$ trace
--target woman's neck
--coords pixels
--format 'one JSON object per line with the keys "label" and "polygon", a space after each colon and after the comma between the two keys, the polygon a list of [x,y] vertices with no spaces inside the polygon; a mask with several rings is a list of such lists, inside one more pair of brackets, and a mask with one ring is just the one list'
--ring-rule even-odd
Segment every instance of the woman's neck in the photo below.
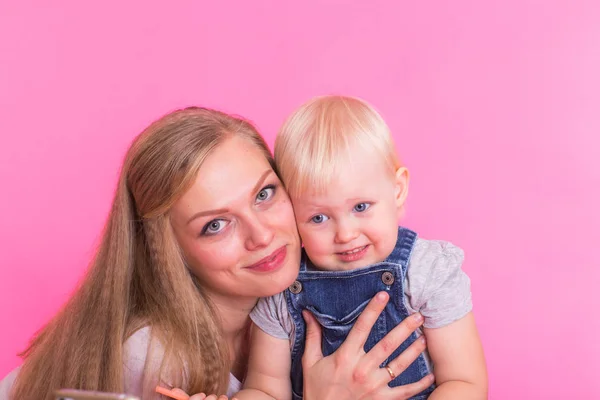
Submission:
{"label": "woman's neck", "polygon": [[237,299],[225,299],[217,297],[212,299],[221,322],[224,337],[229,349],[231,365],[231,371],[240,381],[244,380],[247,368],[249,343],[249,331],[251,322],[249,316],[250,312],[258,300],[257,298]]}
{"label": "woman's neck", "polygon": [[216,312],[221,321],[224,338],[229,342],[232,341],[246,333],[249,325],[249,315],[253,307],[257,304],[258,298],[236,298],[238,299],[225,298],[218,296],[211,296],[211,300],[216,308]]}

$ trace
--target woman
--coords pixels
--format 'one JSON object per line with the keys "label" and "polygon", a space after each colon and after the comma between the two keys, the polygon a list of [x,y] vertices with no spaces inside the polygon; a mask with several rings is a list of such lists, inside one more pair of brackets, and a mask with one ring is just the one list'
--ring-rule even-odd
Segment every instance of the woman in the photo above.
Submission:
{"label": "woman", "polygon": [[[24,364],[3,382],[5,387],[11,386],[11,399],[51,399],[53,390],[62,387],[132,393],[145,399],[157,398],[152,389],[158,384],[181,387],[188,393],[232,394],[239,390],[246,371],[250,311],[260,297],[273,295],[290,285],[298,273],[300,245],[290,201],[273,168],[273,160],[265,142],[249,122],[213,110],[190,108],[171,113],[152,124],[135,140],[127,153],[112,206],[99,249],[82,284],[65,306],[34,339],[24,354]],[[382,308],[382,300],[376,300],[355,330],[354,340],[330,357],[318,359],[318,340],[308,343],[305,374],[307,399],[340,398],[348,388],[352,388],[351,399],[382,392],[399,399],[417,393],[432,383],[424,381],[397,392],[386,387],[386,370],[378,366],[417,324],[409,321],[366,356],[362,350],[361,339],[369,329],[370,315]],[[401,373],[401,363],[410,363],[422,349],[417,344],[397,362],[395,373]],[[318,331],[313,320],[308,318],[312,336]]]}

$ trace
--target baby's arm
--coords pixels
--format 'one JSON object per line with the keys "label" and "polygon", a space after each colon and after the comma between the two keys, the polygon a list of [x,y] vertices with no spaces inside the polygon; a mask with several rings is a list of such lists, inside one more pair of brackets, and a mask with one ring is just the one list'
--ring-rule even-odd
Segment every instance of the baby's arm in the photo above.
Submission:
{"label": "baby's arm", "polygon": [[424,333],[427,340],[427,347],[434,366],[434,371],[437,387],[429,398],[430,400],[443,399],[480,400],[487,399],[487,375],[484,355],[472,312],[470,312],[460,319],[446,326],[439,328],[425,328]]}
{"label": "baby's arm", "polygon": [[411,307],[416,311],[420,311],[425,318],[424,331],[437,385],[429,399],[487,399],[487,372],[482,348],[472,313],[472,304],[469,278],[462,270],[464,254],[461,249],[447,242],[418,239],[414,247],[407,272],[407,293]]}
{"label": "baby's arm", "polygon": [[234,396],[239,400],[272,399],[282,400],[291,399],[291,383],[290,378],[291,362],[290,345],[289,340],[276,338],[264,332],[253,323],[252,329],[248,371],[242,390]]}

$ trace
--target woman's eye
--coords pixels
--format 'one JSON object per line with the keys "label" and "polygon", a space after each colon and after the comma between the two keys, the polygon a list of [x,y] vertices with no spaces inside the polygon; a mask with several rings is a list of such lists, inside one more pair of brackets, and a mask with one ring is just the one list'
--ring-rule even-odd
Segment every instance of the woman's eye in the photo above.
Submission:
{"label": "woman's eye", "polygon": [[363,202],[364,203],[359,203],[354,206],[354,211],[359,212],[363,212],[367,210],[371,205],[371,204]]}
{"label": "woman's eye", "polygon": [[211,221],[205,225],[202,231],[202,235],[213,235],[218,233],[224,229],[226,225],[226,221],[220,219],[216,219]]}
{"label": "woman's eye", "polygon": [[311,222],[318,224],[320,224],[328,220],[330,218],[322,214],[317,214],[319,215],[316,215],[311,218]]}
{"label": "woman's eye", "polygon": [[269,199],[273,196],[275,192],[275,187],[272,185],[270,185],[265,187],[257,194],[256,198],[258,202],[263,202]]}

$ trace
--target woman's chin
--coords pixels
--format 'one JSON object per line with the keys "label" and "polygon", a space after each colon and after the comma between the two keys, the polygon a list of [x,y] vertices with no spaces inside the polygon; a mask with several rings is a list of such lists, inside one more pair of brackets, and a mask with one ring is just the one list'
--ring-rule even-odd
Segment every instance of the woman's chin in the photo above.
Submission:
{"label": "woman's chin", "polygon": [[267,280],[268,286],[264,289],[269,293],[261,297],[272,296],[281,292],[288,288],[296,279],[298,275],[299,269],[299,264],[300,260],[299,259],[288,262],[290,263],[274,274],[271,279]]}

